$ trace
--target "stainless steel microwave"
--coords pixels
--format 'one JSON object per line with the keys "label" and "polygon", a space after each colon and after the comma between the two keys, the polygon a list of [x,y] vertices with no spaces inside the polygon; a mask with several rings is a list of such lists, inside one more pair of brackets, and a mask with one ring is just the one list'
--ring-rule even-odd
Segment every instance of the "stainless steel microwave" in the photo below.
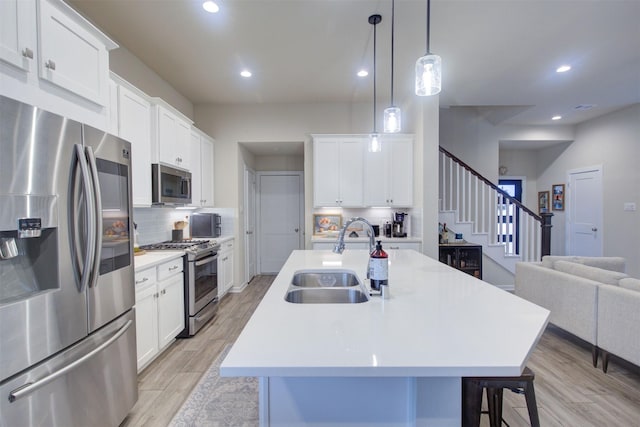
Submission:
{"label": "stainless steel microwave", "polygon": [[191,173],[187,171],[177,169],[167,166],[159,164],[152,164],[152,204],[184,205],[190,204],[192,200],[192,192]]}

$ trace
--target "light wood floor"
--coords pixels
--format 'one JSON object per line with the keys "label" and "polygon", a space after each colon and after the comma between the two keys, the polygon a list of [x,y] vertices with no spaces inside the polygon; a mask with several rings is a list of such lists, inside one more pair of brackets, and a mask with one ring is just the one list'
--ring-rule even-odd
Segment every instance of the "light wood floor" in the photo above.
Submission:
{"label": "light wood floor", "polygon": [[[536,373],[535,387],[538,406],[542,426],[593,427],[640,427],[640,369],[612,357],[607,375],[592,366],[590,347],[556,328],[548,327],[527,365]],[[193,338],[177,340],[174,344],[139,375],[139,401],[120,427],[146,426],[163,427],[168,424],[199,379],[226,345],[234,342],[276,276],[257,276],[242,294],[229,294],[222,299],[217,316]],[[524,396],[505,390],[503,417],[511,427],[529,426],[528,417]],[[488,416],[482,415],[481,427],[488,426]]]}

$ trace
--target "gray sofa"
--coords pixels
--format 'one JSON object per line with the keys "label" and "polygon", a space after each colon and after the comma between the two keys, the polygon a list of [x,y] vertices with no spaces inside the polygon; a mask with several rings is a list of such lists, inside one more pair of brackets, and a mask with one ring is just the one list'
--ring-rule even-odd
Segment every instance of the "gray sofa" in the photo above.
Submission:
{"label": "gray sofa", "polygon": [[640,280],[629,278],[625,273],[625,259],[618,257],[592,257],[546,256],[538,263],[529,263],[521,262],[516,264],[515,294],[550,310],[550,322],[572,334],[592,344],[593,363],[596,367],[599,353],[603,354],[603,369],[606,373],[610,353],[640,366]]}

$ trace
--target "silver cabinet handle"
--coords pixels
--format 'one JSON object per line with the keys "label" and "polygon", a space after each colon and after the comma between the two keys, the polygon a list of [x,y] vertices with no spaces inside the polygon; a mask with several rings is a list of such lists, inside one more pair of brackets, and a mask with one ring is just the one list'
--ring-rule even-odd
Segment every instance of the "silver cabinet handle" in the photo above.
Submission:
{"label": "silver cabinet handle", "polygon": [[61,369],[37,381],[26,384],[12,391],[9,395],[9,401],[13,402],[27,395],[75,369],[79,366],[103,351],[106,348],[119,339],[132,325],[132,320],[128,320],[126,324],[112,337],[107,341],[89,353]]}
{"label": "silver cabinet handle", "polygon": [[136,285],[142,283],[143,283],[149,280],[149,278],[145,277],[141,280],[136,280],[135,283]]}
{"label": "silver cabinet handle", "polygon": [[29,48],[24,48],[22,51],[22,53],[23,57],[31,59],[33,59],[34,55],[33,50]]}
{"label": "silver cabinet handle", "polygon": [[294,230],[297,234],[299,230],[300,229],[296,228]]}
{"label": "silver cabinet handle", "polygon": [[167,270],[171,271],[175,270],[180,267],[176,265],[176,266],[169,267],[169,269]]}
{"label": "silver cabinet handle", "polygon": [[594,232],[598,231],[599,230],[595,227],[594,227],[590,230]]}
{"label": "silver cabinet handle", "polygon": [[166,289],[163,289],[161,292],[162,295],[165,295],[166,293]]}
{"label": "silver cabinet handle", "polygon": [[50,60],[47,60],[45,63],[45,67],[53,71],[54,70],[56,69],[56,65],[54,61]]}

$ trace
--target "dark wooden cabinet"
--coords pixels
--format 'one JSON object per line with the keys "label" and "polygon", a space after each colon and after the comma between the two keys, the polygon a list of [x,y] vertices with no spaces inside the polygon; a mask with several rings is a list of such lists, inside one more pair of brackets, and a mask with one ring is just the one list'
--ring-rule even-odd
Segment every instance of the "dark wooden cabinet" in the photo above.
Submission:
{"label": "dark wooden cabinet", "polygon": [[439,244],[439,261],[448,265],[473,276],[479,279],[482,279],[482,246],[468,243],[461,243],[457,244]]}

